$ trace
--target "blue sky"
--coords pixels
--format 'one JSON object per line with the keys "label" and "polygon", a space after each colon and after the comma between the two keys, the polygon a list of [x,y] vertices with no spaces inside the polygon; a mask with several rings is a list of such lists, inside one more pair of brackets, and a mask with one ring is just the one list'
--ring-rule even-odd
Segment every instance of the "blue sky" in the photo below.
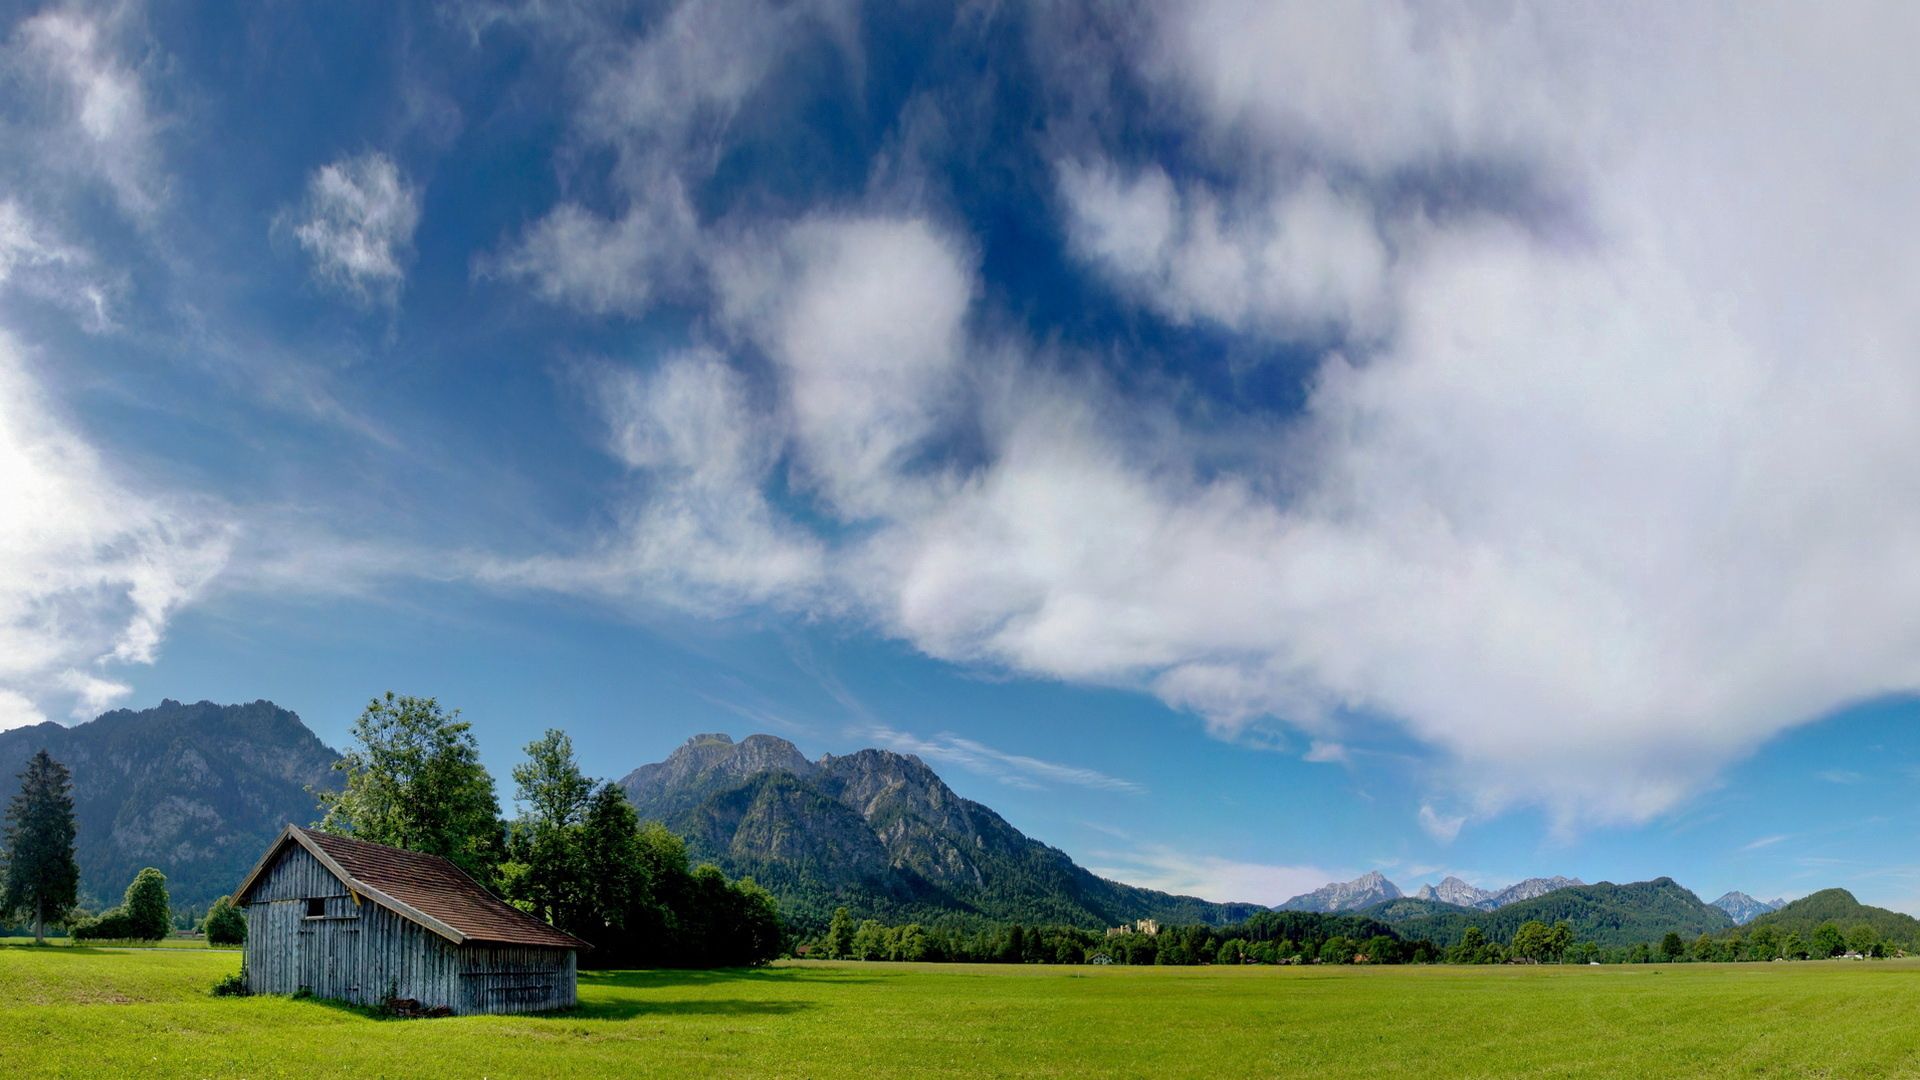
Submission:
{"label": "blue sky", "polygon": [[1916,119],[1910,7],[1721,14],[1629,5],[1578,20],[1474,4],[885,5],[723,1],[647,4],[10,6],[0,38],[0,725],[76,720],[161,699],[276,700],[337,745],[364,699],[384,689],[434,695],[466,711],[497,774],[546,726],[567,727],[592,772],[615,777],[703,731],[785,734],[812,755],[878,744],[920,753],[957,788],[1104,873],[1217,898],[1268,901],[1378,867],[1408,890],[1451,872],[1488,887],[1540,873],[1626,881],[1668,873],[1702,894],[1795,895],[1837,883],[1874,902],[1920,911],[1915,831],[1920,671],[1920,338]]}

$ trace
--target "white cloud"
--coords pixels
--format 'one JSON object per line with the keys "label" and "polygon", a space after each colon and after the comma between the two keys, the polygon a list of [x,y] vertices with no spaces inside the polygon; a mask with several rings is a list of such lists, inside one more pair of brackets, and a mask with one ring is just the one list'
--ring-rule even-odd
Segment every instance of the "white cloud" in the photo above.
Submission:
{"label": "white cloud", "polygon": [[1263,195],[1245,206],[1230,206],[1202,185],[1181,190],[1155,165],[1134,176],[1121,176],[1109,162],[1093,165],[1060,165],[1060,187],[1069,211],[1070,238],[1076,250],[1114,280],[1133,299],[1179,323],[1207,321],[1235,330],[1256,330],[1285,339],[1321,339],[1341,334],[1366,340],[1379,330],[1387,304],[1389,255],[1366,200],[1336,192],[1322,177],[1310,175],[1273,195]]}
{"label": "white cloud", "polygon": [[805,597],[822,575],[822,545],[774,511],[762,492],[780,451],[777,431],[752,411],[745,379],[710,351],[697,350],[672,357],[649,375],[610,370],[599,373],[595,388],[608,425],[608,450],[629,467],[646,473],[644,496],[629,503],[620,536],[585,556],[492,562],[480,570],[484,578],[576,592],[649,595],[696,609],[717,610],[742,604]]}
{"label": "white cloud", "polygon": [[1457,836],[1467,820],[1464,815],[1446,815],[1435,810],[1431,805],[1421,804],[1417,817],[1422,830],[1441,844],[1451,843]]}
{"label": "white cloud", "polygon": [[[918,214],[807,216],[790,229],[723,245],[713,259],[732,371],[770,361],[767,391],[735,414],[801,482],[772,498],[774,472],[726,472],[719,486],[783,536],[815,536],[821,569],[756,591],[764,603],[855,613],[934,656],[1052,678],[1148,688],[1229,738],[1285,726],[1321,743],[1360,747],[1375,724],[1393,724],[1432,751],[1431,795],[1475,818],[1521,803],[1543,806],[1559,825],[1643,820],[1673,807],[1771,735],[1861,697],[1920,687],[1920,498],[1920,378],[1919,137],[1920,72],[1871,13],[1760,9],[1722,26],[1714,10],[1655,7],[1597,18],[1519,7],[1220,3],[1172,8],[1137,63],[1168,99],[1184,103],[1222,179],[1176,184],[1164,170],[1063,167],[1076,247],[1140,299],[1175,318],[1215,320],[1259,340],[1297,341],[1334,326],[1348,344],[1321,359],[1304,413],[1286,428],[1214,413],[1201,433],[1170,406],[1083,373],[1067,358],[979,332],[968,244]],[[646,562],[647,574],[698,558],[705,531],[685,528]],[[1296,218],[1286,201],[1306,190],[1320,208]],[[1450,834],[1460,822],[1428,809],[1429,828]],[[1879,13],[1912,24],[1916,8]]]}
{"label": "white cloud", "polygon": [[30,699],[16,691],[0,688],[0,731],[29,726],[45,722],[47,718]]}
{"label": "white cloud", "polygon": [[0,197],[0,289],[16,291],[59,306],[72,312],[89,332],[100,332],[113,327],[109,297],[115,289],[100,277],[90,253],[55,236],[43,223],[33,220],[16,200]]}
{"label": "white cloud", "polygon": [[944,732],[930,739],[885,727],[873,727],[858,732],[883,747],[960,767],[991,777],[1011,786],[1040,789],[1060,784],[1132,794],[1144,793],[1145,789],[1138,783],[1090,769],[1002,751],[975,740]]}
{"label": "white cloud", "polygon": [[1334,881],[1350,879],[1354,874],[1315,867],[1242,862],[1155,845],[1129,849],[1123,852],[1095,852],[1090,857],[1100,862],[1088,868],[1100,876],[1179,895],[1190,895],[1217,902],[1249,902],[1273,906]]}
{"label": "white cloud", "polygon": [[44,161],[96,176],[109,187],[124,211],[137,221],[149,221],[166,197],[167,187],[156,142],[158,128],[139,69],[121,55],[118,39],[126,34],[127,9],[123,7],[98,17],[70,7],[44,11],[19,24],[12,43],[13,61],[23,71],[39,78],[52,92],[58,117],[56,128],[45,141]]}
{"label": "white cloud", "polygon": [[18,345],[0,334],[0,690],[6,693],[2,711],[14,721],[30,722],[48,698],[69,698],[80,711],[123,694],[125,687],[78,670],[86,665],[152,662],[173,612],[200,592],[226,562],[231,532],[215,509],[141,493],[111,475],[91,446],[57,419],[29,373]]}
{"label": "white cloud", "polygon": [[1757,838],[1744,845],[1741,850],[1749,852],[1759,850],[1776,845],[1790,838],[1790,834],[1776,834]]}
{"label": "white cloud", "polygon": [[57,678],[57,685],[72,694],[75,700],[70,715],[77,721],[87,721],[96,718],[114,704],[132,694],[132,687],[70,668]]}
{"label": "white cloud", "polygon": [[420,214],[419,195],[390,158],[377,152],[322,165],[309,179],[304,205],[287,217],[295,242],[311,256],[315,276],[321,281],[363,301],[396,304],[406,276],[406,265]]}
{"label": "white cloud", "polygon": [[609,31],[583,23],[576,12],[561,12],[529,23],[563,38],[571,52],[577,105],[573,136],[596,157],[610,152],[613,204],[605,213],[564,199],[498,255],[478,262],[480,272],[525,280],[545,300],[597,314],[642,312],[664,296],[696,295],[710,241],[688,193],[713,171],[735,117],[764,83],[782,56],[798,42],[821,33],[851,51],[847,5],[831,0],[776,4],[761,0],[687,0],[666,10],[649,32],[632,41],[609,45]]}

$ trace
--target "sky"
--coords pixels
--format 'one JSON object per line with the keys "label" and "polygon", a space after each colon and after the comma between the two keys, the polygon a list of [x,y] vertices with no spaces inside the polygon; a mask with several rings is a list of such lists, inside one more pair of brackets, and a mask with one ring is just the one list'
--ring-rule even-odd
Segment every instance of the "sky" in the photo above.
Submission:
{"label": "sky", "polygon": [[1920,70],[1909,61],[1920,9],[1905,3],[1533,6],[1488,1],[855,4],[838,0],[222,6],[218,4],[0,4],[0,726],[72,722],[165,700],[276,701],[338,747],[367,698],[390,689],[461,708],[497,777],[544,728],[568,729],[589,773],[615,778],[704,731],[781,734],[812,755],[881,746],[919,754],[956,788],[1104,875],[1216,899],[1269,902],[1377,868],[1408,890],[1451,873],[1486,887],[1547,874],[1791,897],[1838,884],[1871,902],[1920,913],[1920,556]]}

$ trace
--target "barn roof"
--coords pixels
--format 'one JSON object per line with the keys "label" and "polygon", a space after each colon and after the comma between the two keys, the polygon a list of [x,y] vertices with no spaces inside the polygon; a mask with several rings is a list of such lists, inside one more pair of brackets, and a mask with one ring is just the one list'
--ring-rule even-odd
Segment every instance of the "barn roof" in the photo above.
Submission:
{"label": "barn roof", "polygon": [[457,944],[472,941],[565,948],[588,948],[587,943],[501,901],[445,858],[288,825],[234,895],[241,903],[287,843],[298,843],[359,897],[369,898]]}

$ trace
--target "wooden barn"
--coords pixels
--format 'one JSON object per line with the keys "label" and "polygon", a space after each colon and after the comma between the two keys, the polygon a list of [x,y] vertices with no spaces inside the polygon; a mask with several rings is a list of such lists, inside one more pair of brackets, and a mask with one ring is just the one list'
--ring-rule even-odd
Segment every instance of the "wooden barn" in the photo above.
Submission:
{"label": "wooden barn", "polygon": [[532,1012],[568,1007],[576,1004],[577,951],[587,944],[503,902],[446,859],[288,825],[233,896],[248,918],[245,965],[249,991],[264,994],[292,994],[304,989],[319,997],[376,1005],[390,998],[417,1000],[425,1010],[444,1006],[455,1014]]}

